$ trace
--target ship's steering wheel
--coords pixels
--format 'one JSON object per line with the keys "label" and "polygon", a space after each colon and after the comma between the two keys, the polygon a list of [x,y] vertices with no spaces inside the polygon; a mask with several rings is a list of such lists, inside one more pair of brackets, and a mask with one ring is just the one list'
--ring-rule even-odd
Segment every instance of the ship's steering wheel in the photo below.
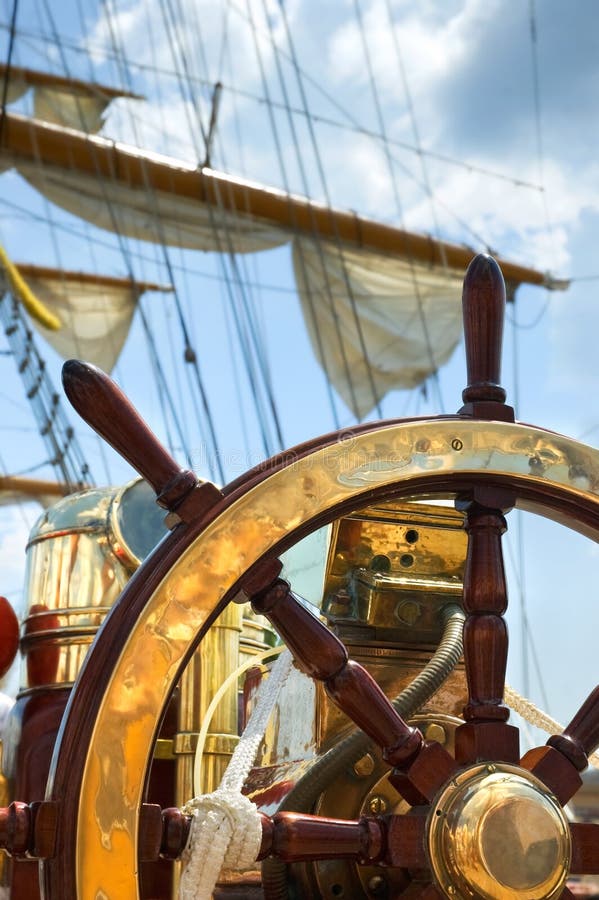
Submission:
{"label": "ship's steering wheel", "polygon": [[[599,536],[599,452],[556,434],[515,423],[498,380],[504,295],[503,280],[495,261],[481,255],[470,266],[464,293],[469,382],[459,416],[361,426],[350,435],[331,434],[270,461],[220,491],[177,469],[129,408],[118,405],[95,369],[74,363],[67,367],[66,385],[78,408],[148,478],[180,522],[135,575],[107,619],[87,659],[68,706],[53,761],[44,816],[55,841],[42,865],[46,896],[52,900],[128,900],[138,896],[138,857],[156,837],[156,814],[144,805],[144,786],[161,717],[185,665],[225,604],[241,593],[269,617],[290,646],[300,667],[323,682],[330,697],[383,748],[383,755],[394,771],[390,780],[412,807],[409,814],[346,824],[283,812],[265,824],[262,852],[288,860],[338,856],[402,867],[418,873],[405,897],[553,898],[573,896],[565,885],[568,873],[599,873],[599,825],[568,824],[562,808],[582,783],[579,774],[599,742],[599,688],[591,694],[564,733],[520,759],[517,729],[508,724],[503,698],[508,641],[503,616],[507,603],[501,548],[505,511],[514,506],[541,513],[598,540]],[[367,672],[348,659],[343,644],[297,603],[285,584],[277,579],[276,555],[316,528],[352,510],[386,499],[455,496],[465,512],[469,540],[464,583],[464,649],[469,697],[455,740],[455,758],[402,721]],[[119,416],[130,416],[125,432]]]}

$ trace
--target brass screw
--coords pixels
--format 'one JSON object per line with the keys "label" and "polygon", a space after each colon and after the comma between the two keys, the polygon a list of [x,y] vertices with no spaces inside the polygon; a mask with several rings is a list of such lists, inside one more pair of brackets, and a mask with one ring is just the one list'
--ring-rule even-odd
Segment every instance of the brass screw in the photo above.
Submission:
{"label": "brass screw", "polygon": [[486,767],[488,773],[491,774],[495,772],[496,770],[496,766],[491,764]]}
{"label": "brass screw", "polygon": [[387,802],[381,795],[376,795],[370,798],[369,805],[370,812],[374,814],[384,814],[387,809]]}
{"label": "brass screw", "polygon": [[357,776],[362,778],[372,774],[375,767],[375,763],[373,757],[367,753],[353,765],[353,771]]}
{"label": "brass screw", "polygon": [[452,448],[456,451],[460,451],[463,447],[463,443],[460,439],[456,438],[454,439],[453,439],[451,444]]}

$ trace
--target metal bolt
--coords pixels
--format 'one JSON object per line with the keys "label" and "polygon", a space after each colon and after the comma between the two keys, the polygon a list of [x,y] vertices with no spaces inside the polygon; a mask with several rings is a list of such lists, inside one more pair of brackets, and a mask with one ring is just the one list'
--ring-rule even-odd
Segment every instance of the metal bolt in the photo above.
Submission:
{"label": "metal bolt", "polygon": [[379,795],[375,795],[369,799],[369,808],[371,813],[376,814],[384,814],[387,809],[387,801],[383,797]]}
{"label": "metal bolt", "polygon": [[495,772],[496,770],[496,766],[491,764],[489,765],[487,765],[486,769],[489,774],[491,774]]}
{"label": "metal bolt", "polygon": [[451,444],[452,448],[456,451],[460,451],[463,447],[463,443],[460,439],[454,438]]}
{"label": "metal bolt", "polygon": [[353,769],[354,773],[359,777],[367,777],[374,771],[375,763],[373,757],[367,753],[354,764]]}

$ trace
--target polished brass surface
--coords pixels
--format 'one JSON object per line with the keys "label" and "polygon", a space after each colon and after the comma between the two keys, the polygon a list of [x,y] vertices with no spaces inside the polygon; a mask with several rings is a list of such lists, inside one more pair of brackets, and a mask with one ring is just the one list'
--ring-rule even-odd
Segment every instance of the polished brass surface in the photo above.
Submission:
{"label": "polished brass surface", "polygon": [[[182,734],[198,734],[205,714],[212,698],[229,673],[239,665],[239,641],[242,625],[242,608],[236,604],[230,604],[216,621],[204,641],[201,652],[196,653],[181,677],[179,692],[178,731]],[[238,694],[236,685],[232,685],[216,709],[210,725],[210,734],[237,736],[238,732]],[[175,804],[181,806],[194,795],[193,777],[194,757],[186,754],[177,759]],[[229,753],[220,754],[214,749],[210,757],[205,756],[202,762],[202,782],[207,793],[216,790],[230,757]]]}
{"label": "polished brass surface", "polygon": [[[350,656],[365,667],[389,697],[393,699],[401,693],[430,660],[431,648],[424,646],[417,647],[377,644],[347,644]],[[315,727],[318,738],[317,752],[325,752],[350,730],[355,727],[351,721],[328,697],[322,685],[318,682],[315,686],[317,694],[317,720]],[[457,667],[441,685],[434,697],[434,709],[441,709],[450,715],[460,715],[467,697],[467,693],[463,663],[459,663]],[[285,705],[284,693],[279,704]]]}
{"label": "polished brass surface", "polygon": [[373,637],[392,640],[408,626],[414,641],[427,640],[431,643],[438,639],[440,632],[439,608],[451,596],[460,598],[466,547],[466,535],[463,529],[463,516],[450,507],[428,504],[400,503],[396,501],[377,505],[345,517],[335,524],[329,554],[325,587],[325,612],[341,627],[341,622],[370,626]]}
{"label": "polished brass surface", "polygon": [[428,854],[435,877],[446,896],[498,900],[510,898],[526,900],[550,900],[560,894],[565,884],[571,857],[571,838],[567,819],[558,801],[544,785],[527,771],[515,766],[497,763],[477,765],[462,772],[446,786],[432,806],[429,816]]}
{"label": "polished brass surface", "polygon": [[[392,485],[397,496],[421,495],[424,482],[428,496],[454,472],[467,479],[488,473],[508,477],[516,484],[559,487],[575,506],[580,497],[599,511],[599,452],[566,438],[528,426],[460,419],[449,419],[385,426],[317,450],[274,473],[232,503],[202,531],[157,588],[125,642],[98,711],[83,776],[77,822],[77,874],[79,897],[97,900],[127,900],[138,896],[136,872],[138,816],[143,794],[144,778],[158,721],[173,688],[178,667],[206,628],[209,614],[253,562],[320,515],[333,512],[341,502],[363,507],[365,492],[375,486]],[[541,501],[520,503],[523,508],[545,509]],[[597,529],[589,525],[578,529],[596,536]],[[561,521],[573,524],[565,513]]]}
{"label": "polished brass surface", "polygon": [[147,553],[165,530],[161,525],[162,514],[155,506],[151,490],[145,482],[137,479],[123,487],[86,490],[62,499],[44,512],[33,528],[28,544],[25,592],[28,602],[27,614],[23,622],[21,647],[23,655],[21,694],[56,685],[69,686],[75,681],[97,630],[133,572],[140,565],[140,553]]}

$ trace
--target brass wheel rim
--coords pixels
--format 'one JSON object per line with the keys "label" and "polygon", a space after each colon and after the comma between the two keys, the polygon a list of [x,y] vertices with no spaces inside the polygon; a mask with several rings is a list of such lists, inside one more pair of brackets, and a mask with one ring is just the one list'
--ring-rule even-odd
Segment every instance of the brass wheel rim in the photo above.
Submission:
{"label": "brass wheel rim", "polygon": [[[592,537],[599,537],[599,452],[559,435],[527,426],[455,418],[387,425],[318,448],[271,474],[234,499],[193,538],[159,584],[148,595],[142,611],[123,644],[99,704],[82,769],[78,808],[74,813],[73,862],[78,898],[117,900],[138,898],[137,867],[137,835],[145,778],[158,723],[183,665],[242,576],[263,555],[290,545],[298,537],[344,511],[381,498],[455,494],[473,484],[496,483],[511,484],[519,498],[518,507],[548,515]],[[160,558],[160,549],[139,570],[135,583],[141,584]],[[70,706],[71,714],[78,708],[76,695]],[[50,798],[56,761],[50,779]]]}

